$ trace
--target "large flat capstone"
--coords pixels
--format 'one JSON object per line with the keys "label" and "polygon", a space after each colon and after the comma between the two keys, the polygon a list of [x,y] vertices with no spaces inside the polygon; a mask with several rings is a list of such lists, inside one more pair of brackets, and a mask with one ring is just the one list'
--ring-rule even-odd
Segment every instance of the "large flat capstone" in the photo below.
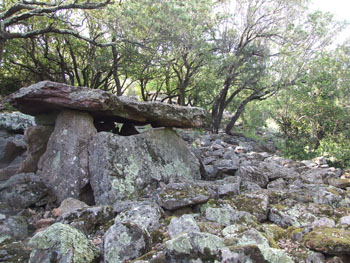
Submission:
{"label": "large flat capstone", "polygon": [[89,161],[90,181],[96,203],[101,204],[111,204],[121,200],[132,200],[152,194],[158,186],[160,182],[167,183],[172,180],[187,180],[200,179],[199,166],[199,161],[188,149],[186,145],[178,135],[172,129],[166,128],[156,128],[142,134],[125,137],[106,132],[100,132],[93,137],[89,145]]}
{"label": "large flat capstone", "polygon": [[47,81],[42,81],[28,87],[21,88],[20,90],[10,95],[7,99],[11,104],[25,114],[34,115],[46,114],[53,111],[60,111],[66,109],[78,110],[87,112],[94,117],[95,121],[114,121],[124,123],[129,123],[141,125],[150,124],[154,127],[172,127],[185,128],[198,127],[202,125],[205,119],[205,110],[195,107],[186,107],[161,103],[162,102],[141,102],[126,96],[119,97],[104,91],[72,86],[64,84]]}

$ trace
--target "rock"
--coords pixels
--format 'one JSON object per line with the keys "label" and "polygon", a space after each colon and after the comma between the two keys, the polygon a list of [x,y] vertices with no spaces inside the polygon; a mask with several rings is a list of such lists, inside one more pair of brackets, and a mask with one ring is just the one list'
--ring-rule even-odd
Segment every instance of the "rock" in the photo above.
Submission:
{"label": "rock", "polygon": [[220,224],[220,225],[227,226],[232,224],[235,212],[233,208],[230,207],[226,208],[216,208],[208,207],[205,211],[205,217],[207,220],[216,222]]}
{"label": "rock", "polygon": [[33,127],[29,127],[25,132],[25,136],[28,146],[28,154],[25,160],[21,164],[20,169],[19,167],[18,173],[27,173],[36,172],[38,168],[38,163],[41,156],[45,153],[48,140],[53,130],[53,128],[49,126],[35,126]]}
{"label": "rock", "polygon": [[3,168],[11,164],[15,159],[23,154],[26,150],[27,146],[24,140],[24,139],[23,135],[19,135],[19,136],[7,138],[1,138],[0,141],[1,148],[0,153],[0,168]]}
{"label": "rock", "polygon": [[218,179],[222,178],[226,176],[234,176],[238,168],[236,165],[235,161],[229,160],[221,160],[215,162],[214,168],[215,174],[214,172],[214,177],[209,179]]}
{"label": "rock", "polygon": [[344,206],[344,201],[342,196],[342,192],[343,190],[329,186],[330,187],[324,188],[326,187],[315,187],[314,191],[313,200],[314,203],[325,204],[329,205],[334,208]]}
{"label": "rock", "polygon": [[277,204],[271,206],[268,216],[268,219],[278,225],[282,227],[286,228],[289,226],[294,226],[299,227],[303,225],[307,225],[312,224],[312,222],[316,220],[317,218],[314,214],[310,213],[305,207],[305,206],[301,204],[297,204],[291,207],[286,206]]}
{"label": "rock", "polygon": [[11,237],[7,236],[1,236],[0,239],[0,262],[10,262],[8,263],[17,262],[28,262],[30,254],[30,250],[27,245],[27,243],[23,241],[19,241],[18,239],[12,239]]}
{"label": "rock", "polygon": [[269,198],[268,193],[264,191],[257,191],[250,193],[243,194],[236,196],[234,196],[232,200],[233,202],[236,206],[238,210],[249,212],[257,218],[259,222],[262,222],[266,220],[268,215],[269,210],[268,208],[269,202]]}
{"label": "rock", "polygon": [[269,179],[267,175],[261,171],[260,170],[258,167],[254,166],[240,166],[240,167],[236,173],[237,176],[241,177],[242,182],[248,182],[255,183],[261,187],[262,188],[266,188],[269,181]]}
{"label": "rock", "polygon": [[40,159],[38,166],[38,174],[49,189],[54,193],[59,203],[70,196],[78,199],[83,199],[84,194],[89,187],[88,144],[92,137],[96,132],[92,118],[89,114],[75,111],[62,111],[57,118],[55,128],[48,142],[46,152]]}
{"label": "rock", "polygon": [[55,223],[43,231],[37,233],[30,239],[29,244],[33,249],[32,254],[31,252],[29,263],[46,262],[73,263],[86,263],[93,262],[98,258],[99,254],[97,248],[79,231],[67,225],[59,223]]}
{"label": "rock", "polygon": [[4,134],[4,137],[0,137],[0,180],[7,180],[12,176],[17,173],[20,166],[26,155],[26,150],[27,146],[24,140],[24,135],[6,136],[9,134]]}
{"label": "rock", "polygon": [[35,228],[38,229],[42,229],[46,228],[55,223],[55,218],[42,218],[35,222]]}
{"label": "rock", "polygon": [[275,161],[272,160],[268,158],[264,162],[260,162],[258,166],[258,170],[263,174],[268,175],[266,176],[270,179],[268,180],[274,180],[280,178],[294,178],[298,177],[298,173],[292,168],[285,167],[284,165],[281,165]]}
{"label": "rock", "polygon": [[18,112],[14,112],[12,113],[1,113],[0,116],[0,129],[4,129],[11,132],[18,133],[23,133],[28,127],[35,126],[35,124],[34,117],[26,115],[22,113]]}
{"label": "rock", "polygon": [[62,83],[56,83],[48,81],[43,81],[22,89],[10,95],[7,99],[10,103],[24,113],[32,115],[36,115],[53,111],[70,109],[89,112],[93,116],[96,121],[103,120],[122,122],[134,122],[134,124],[150,124],[154,127],[178,127],[185,128],[198,127],[204,124],[205,116],[205,111],[201,108],[177,106],[158,102],[142,102],[126,97],[119,97],[101,90],[70,86]]}
{"label": "rock", "polygon": [[306,259],[306,263],[324,263],[326,259],[325,260],[325,256],[321,253],[311,251],[308,255]]}
{"label": "rock", "polygon": [[241,181],[240,177],[236,176],[231,176],[227,177],[222,180],[216,180],[215,182],[217,194],[220,196],[231,195],[236,195],[240,194],[240,189]]}
{"label": "rock", "polygon": [[312,225],[313,228],[320,227],[334,227],[335,225],[335,224],[334,220],[324,217],[319,219],[318,219],[313,222]]}
{"label": "rock", "polygon": [[119,221],[123,223],[129,222],[133,224],[136,224],[145,229],[150,233],[155,230],[157,230],[160,226],[159,222],[161,215],[161,210],[159,206],[155,203],[147,202],[136,202],[132,204],[131,203],[131,207],[119,213],[115,219],[116,222]]}
{"label": "rock", "polygon": [[279,178],[277,179],[272,181],[267,185],[267,189],[285,189],[286,187],[286,183],[284,179],[283,178]]}
{"label": "rock", "polygon": [[66,224],[69,224],[83,232],[85,234],[89,236],[93,235],[102,230],[106,232],[110,226],[113,225],[113,221],[115,214],[111,206],[96,206],[92,207],[83,207],[74,209],[66,212],[59,217],[58,217],[56,221]]}
{"label": "rock", "polygon": [[178,218],[176,217],[172,218],[168,227],[168,231],[170,239],[171,238],[173,238],[178,235],[183,233],[196,232],[200,232],[200,230],[193,216],[191,215],[184,215]]}
{"label": "rock", "polygon": [[332,177],[333,173],[327,169],[319,168],[313,168],[315,169],[310,169],[306,171],[301,174],[301,178],[305,183],[316,184],[323,184],[327,181],[326,180],[328,177]]}
{"label": "rock", "polygon": [[[294,262],[283,250],[279,249],[271,248],[267,246],[262,246],[256,245],[250,244],[252,245],[239,246],[235,246],[229,247],[231,253],[236,254],[236,258],[239,258],[240,261],[233,261],[235,263],[243,262],[270,263],[292,263]],[[231,261],[227,261],[229,262],[231,263]]]}
{"label": "rock", "polygon": [[72,212],[77,209],[88,207],[89,206],[85,203],[79,200],[72,198],[68,198],[64,200],[63,200],[58,208],[53,209],[52,214],[56,217],[62,216],[63,214]]}
{"label": "rock", "polygon": [[[252,229],[245,231],[236,237],[237,239],[236,245],[232,247],[231,251],[238,253],[242,247],[246,248],[244,254],[254,262],[288,263],[292,263],[294,262],[283,250],[270,247],[268,239],[261,233],[255,229]],[[247,258],[244,262],[250,262]],[[254,250],[254,245],[256,247]],[[255,249],[258,248],[258,251]]]}
{"label": "rock", "polygon": [[185,259],[189,262],[189,259],[195,259],[199,258],[207,262],[214,262],[217,257],[218,251],[221,248],[225,246],[223,239],[214,235],[207,233],[193,232],[178,235],[174,238],[170,240],[165,242],[165,244],[167,251],[167,262],[178,262]]}
{"label": "rock", "polygon": [[216,222],[221,225],[223,226],[227,226],[239,223],[244,223],[249,225],[251,224],[255,224],[256,219],[250,214],[246,212],[238,211],[237,211],[230,207],[222,208],[216,208],[208,207],[205,211],[205,218],[210,221]]}
{"label": "rock", "polygon": [[151,242],[149,234],[143,228],[136,224],[128,223],[124,223],[117,221],[113,226],[109,228],[104,237],[104,263],[122,263],[130,260],[135,259],[149,251]]}
{"label": "rock", "polygon": [[45,199],[48,195],[49,191],[47,188],[37,175],[31,173],[29,174],[17,174],[13,176],[5,182],[0,184],[0,200],[6,200],[8,204],[15,208],[26,208],[36,204],[40,204],[43,200],[45,205]]}
{"label": "rock", "polygon": [[342,225],[350,225],[350,216],[344,216],[339,219],[339,224]]}
{"label": "rock", "polygon": [[344,188],[350,187],[350,179],[334,178],[328,178],[327,183],[328,181],[328,184],[338,188],[346,189]]}
{"label": "rock", "polygon": [[159,189],[157,193],[157,201],[159,205],[163,208],[167,210],[174,210],[188,206],[197,204],[201,204],[207,202],[211,196],[207,188],[201,185],[188,183],[169,183],[166,187]]}
{"label": "rock", "polygon": [[323,227],[319,227],[308,233],[304,236],[303,241],[307,247],[313,250],[331,255],[350,255],[350,231],[335,228]]}
{"label": "rock", "polygon": [[200,179],[199,162],[197,158],[190,152],[185,144],[177,134],[173,130],[165,128],[166,129],[152,129],[142,134],[126,137],[104,132],[99,133],[94,137],[89,146],[90,157],[89,158],[91,185],[94,193],[96,203],[101,204],[112,204],[117,201],[124,200],[132,200],[144,196],[149,196],[158,186],[159,182],[167,183],[171,180],[187,180]]}
{"label": "rock", "polygon": [[28,225],[27,220],[25,217],[21,216],[8,216],[1,214],[0,214],[2,218],[0,218],[0,237],[9,236],[16,239],[24,239],[28,237]]}

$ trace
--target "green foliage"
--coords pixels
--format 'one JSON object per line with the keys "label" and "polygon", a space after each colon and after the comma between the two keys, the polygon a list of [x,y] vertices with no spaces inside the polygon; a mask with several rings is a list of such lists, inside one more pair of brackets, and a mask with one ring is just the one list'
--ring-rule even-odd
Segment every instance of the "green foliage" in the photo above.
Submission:
{"label": "green foliage", "polygon": [[350,164],[350,132],[349,128],[350,114],[350,110],[347,106],[348,95],[345,93],[349,86],[344,80],[349,79],[349,72],[343,70],[348,63],[348,57],[343,55],[349,50],[345,45],[337,49],[336,52],[324,52],[317,55],[308,66],[307,73],[293,88],[284,90],[278,94],[274,101],[270,101],[270,109],[273,113],[272,116],[278,125],[283,136],[282,142],[280,146],[282,153],[289,158],[300,159],[309,159],[319,156],[324,156],[333,164],[340,167],[348,167]]}

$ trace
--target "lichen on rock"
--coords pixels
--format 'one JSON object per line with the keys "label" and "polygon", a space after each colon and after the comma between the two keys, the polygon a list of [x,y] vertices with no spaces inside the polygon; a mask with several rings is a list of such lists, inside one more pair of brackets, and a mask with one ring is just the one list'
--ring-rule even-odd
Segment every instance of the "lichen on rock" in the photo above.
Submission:
{"label": "lichen on rock", "polygon": [[60,223],[55,223],[43,231],[39,232],[34,236],[30,240],[29,244],[33,249],[30,258],[30,263],[37,263],[42,251],[46,251],[46,256],[56,258],[57,262],[59,262],[69,254],[71,254],[71,261],[68,262],[77,263],[84,263],[93,262],[99,255],[97,248],[79,231],[67,225]]}

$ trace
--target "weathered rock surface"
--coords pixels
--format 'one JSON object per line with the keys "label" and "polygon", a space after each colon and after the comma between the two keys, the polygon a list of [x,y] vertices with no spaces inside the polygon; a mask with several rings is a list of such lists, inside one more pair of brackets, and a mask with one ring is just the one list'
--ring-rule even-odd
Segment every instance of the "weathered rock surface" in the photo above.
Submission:
{"label": "weathered rock surface", "polygon": [[26,152],[27,146],[24,139],[24,136],[20,134],[15,135],[1,130],[0,135],[0,180],[7,180],[13,175],[17,173],[23,160],[26,158]]}
{"label": "weathered rock surface", "polygon": [[60,113],[57,118],[55,128],[48,142],[46,152],[40,159],[38,166],[38,174],[47,187],[54,193],[59,203],[69,197],[82,199],[87,187],[89,183],[89,179],[88,146],[89,142],[96,133],[92,118],[89,114],[80,112],[67,110]]}
{"label": "weathered rock surface", "polygon": [[35,122],[34,117],[18,112],[14,112],[12,113],[4,113],[0,114],[0,129],[15,133],[19,133],[23,134],[24,132],[28,127],[35,126]]}
{"label": "weathered rock surface", "polygon": [[187,258],[195,259],[200,258],[208,262],[214,262],[217,256],[219,249],[225,246],[224,239],[218,237],[214,235],[207,233],[194,232],[190,232],[179,235],[174,238],[170,240],[165,242],[166,247],[167,251],[167,258],[168,262],[180,262],[183,258]]}
{"label": "weathered rock surface", "polygon": [[59,223],[56,223],[49,227],[45,230],[38,233],[30,239],[29,245],[35,249],[31,252],[29,263],[48,262],[71,263],[90,263],[95,261],[99,256],[97,248],[79,231],[67,225]]}
{"label": "weathered rock surface", "polygon": [[183,233],[194,232],[200,232],[200,230],[193,216],[191,215],[184,215],[178,218],[176,217],[172,218],[170,223],[168,227],[169,237],[173,238],[178,235]]}
{"label": "weathered rock surface", "polygon": [[27,87],[23,88],[8,97],[8,101],[22,112],[31,115],[37,115],[51,111],[70,109],[89,112],[96,120],[113,120],[119,122],[133,122],[137,124],[150,124],[155,127],[179,127],[183,128],[198,127],[203,124],[205,117],[205,112],[202,108],[184,107],[156,102],[140,102],[130,98],[116,96],[101,90],[70,86],[65,84],[47,81],[43,81]]}
{"label": "weathered rock surface", "polygon": [[310,232],[311,233],[306,234],[303,240],[306,246],[314,250],[328,254],[333,255],[350,255],[350,231],[335,228],[323,227],[321,228],[317,228]]}
{"label": "weathered rock surface", "polygon": [[172,129],[153,129],[138,135],[125,137],[105,132],[98,133],[93,138],[89,146],[89,161],[91,184],[94,194],[96,203],[101,204],[112,204],[119,200],[132,200],[144,196],[149,196],[158,186],[159,182],[169,183],[170,179],[191,180],[200,178],[198,160],[188,149],[184,143]]}
{"label": "weathered rock surface", "polygon": [[45,198],[49,195],[49,190],[40,179],[37,175],[31,173],[27,174],[16,174],[6,181],[0,184],[0,200],[6,201],[11,207],[16,208],[26,208],[33,205],[37,204],[44,205],[46,202]]}
{"label": "weathered rock surface", "polygon": [[53,130],[53,127],[47,126],[35,126],[25,129],[25,137],[28,147],[28,151],[26,159],[22,162],[20,167],[17,173],[35,173],[38,168],[38,163],[41,156],[45,153],[48,140]]}
{"label": "weathered rock surface", "polygon": [[201,185],[195,184],[191,184],[191,182],[186,183],[170,183],[163,188],[157,190],[157,200],[160,206],[167,210],[174,210],[185,207],[193,205],[200,204],[204,203],[210,199],[210,193],[206,187]]}
{"label": "weathered rock surface", "polygon": [[136,224],[129,223],[124,223],[117,221],[106,233],[104,237],[104,263],[122,263],[136,258],[146,253],[151,249],[150,244],[151,242],[149,234],[143,228]]}

